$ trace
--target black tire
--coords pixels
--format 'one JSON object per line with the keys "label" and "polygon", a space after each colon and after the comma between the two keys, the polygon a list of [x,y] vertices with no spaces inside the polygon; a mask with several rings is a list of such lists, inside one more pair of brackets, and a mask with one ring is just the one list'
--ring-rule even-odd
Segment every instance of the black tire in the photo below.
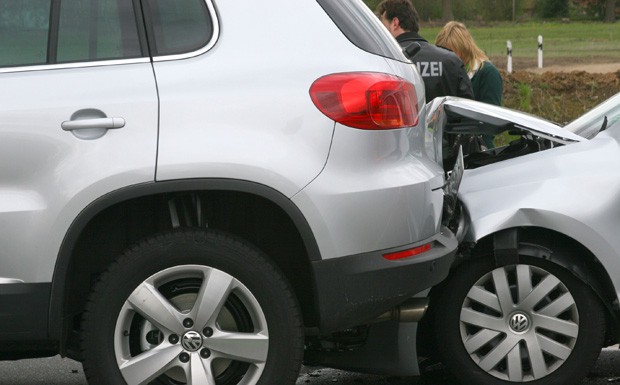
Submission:
{"label": "black tire", "polygon": [[523,382],[532,385],[566,385],[578,383],[592,368],[602,348],[606,328],[605,313],[601,302],[591,289],[567,270],[554,263],[537,258],[521,257],[519,265],[496,266],[492,258],[480,258],[465,262],[452,273],[438,297],[434,299],[436,341],[441,359],[457,379],[464,384],[505,385]]}
{"label": "black tire", "polygon": [[[298,376],[303,354],[303,332],[300,310],[290,285],[276,266],[254,247],[227,234],[206,230],[190,229],[157,235],[136,245],[119,257],[100,278],[90,296],[82,322],[82,345],[85,373],[91,385],[145,384],[204,384],[233,385],[241,383],[265,385],[294,384]],[[224,336],[253,337],[251,348],[248,341],[234,343]],[[121,359],[131,360],[132,364],[121,370]],[[141,358],[145,364],[146,371],[137,363]],[[149,354],[158,359],[148,360]],[[199,291],[208,285],[209,290]]]}

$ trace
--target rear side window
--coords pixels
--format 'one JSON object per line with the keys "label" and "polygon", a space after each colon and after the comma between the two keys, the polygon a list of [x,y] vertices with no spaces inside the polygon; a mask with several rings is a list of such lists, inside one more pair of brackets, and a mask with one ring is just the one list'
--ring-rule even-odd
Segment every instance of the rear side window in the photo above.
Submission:
{"label": "rear side window", "polygon": [[214,28],[210,13],[204,0],[147,0],[145,4],[146,19],[149,26],[149,39],[153,56],[180,54],[195,51],[207,45],[214,33]]}
{"label": "rear side window", "polygon": [[0,67],[9,67],[118,59],[134,58],[142,56],[138,29],[132,0],[0,0]]}
{"label": "rear side window", "polygon": [[373,54],[405,62],[409,62],[398,45],[394,43],[393,39],[387,30],[379,20],[361,0],[316,0],[346,37],[355,45],[364,50]]}
{"label": "rear side window", "polygon": [[48,37],[51,4],[51,0],[0,0],[0,67],[5,67],[25,65],[45,64],[47,59]]}
{"label": "rear side window", "polygon": [[105,0],[62,0],[60,8],[60,18],[58,36],[57,62],[89,61],[139,57],[141,53],[136,23],[133,8],[131,1]]}

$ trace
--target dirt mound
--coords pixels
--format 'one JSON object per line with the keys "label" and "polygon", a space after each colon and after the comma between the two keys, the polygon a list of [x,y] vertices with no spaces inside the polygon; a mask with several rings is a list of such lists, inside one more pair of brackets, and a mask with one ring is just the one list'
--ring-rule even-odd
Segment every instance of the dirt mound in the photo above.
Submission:
{"label": "dirt mound", "polygon": [[613,63],[599,63],[579,64],[563,65],[557,64],[546,66],[543,68],[529,68],[526,70],[537,73],[552,72],[565,72],[584,71],[590,73],[598,73],[602,74],[607,73],[612,73],[620,71],[620,63],[617,62]]}
{"label": "dirt mound", "polygon": [[531,113],[549,120],[564,124],[571,121],[601,102],[612,96],[620,91],[620,71],[609,73],[590,73],[583,71],[561,72],[549,72],[537,73],[529,71],[516,71],[510,74],[501,70],[504,83],[504,106]]}

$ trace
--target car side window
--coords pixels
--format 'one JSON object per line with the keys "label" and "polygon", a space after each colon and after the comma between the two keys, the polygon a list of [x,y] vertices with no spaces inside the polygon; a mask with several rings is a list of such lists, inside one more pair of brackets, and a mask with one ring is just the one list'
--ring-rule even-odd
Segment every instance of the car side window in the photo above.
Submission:
{"label": "car side window", "polygon": [[128,0],[0,0],[0,68],[63,63],[135,58],[143,56],[133,2]]}
{"label": "car side window", "polygon": [[47,60],[48,34],[50,19],[51,0],[0,0],[0,67],[9,67],[13,66],[45,64]]}
{"label": "car side window", "polygon": [[207,44],[213,35],[214,30],[213,23],[208,9],[205,0],[147,0],[145,9],[147,20],[150,25],[150,41],[153,56],[169,55],[186,53],[198,50]]}
{"label": "car side window", "polygon": [[57,63],[83,61],[91,61],[141,57],[141,51],[132,2],[127,0],[62,0],[60,8],[59,21]]}

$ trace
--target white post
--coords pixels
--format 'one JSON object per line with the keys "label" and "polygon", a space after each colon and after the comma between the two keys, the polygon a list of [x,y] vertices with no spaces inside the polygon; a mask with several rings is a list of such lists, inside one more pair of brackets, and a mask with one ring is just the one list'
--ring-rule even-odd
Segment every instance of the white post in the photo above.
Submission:
{"label": "white post", "polygon": [[543,68],[543,39],[542,35],[539,35],[538,38],[538,68]]}
{"label": "white post", "polygon": [[507,42],[507,71],[508,73],[512,73],[513,68],[512,61],[512,43],[509,39]]}

